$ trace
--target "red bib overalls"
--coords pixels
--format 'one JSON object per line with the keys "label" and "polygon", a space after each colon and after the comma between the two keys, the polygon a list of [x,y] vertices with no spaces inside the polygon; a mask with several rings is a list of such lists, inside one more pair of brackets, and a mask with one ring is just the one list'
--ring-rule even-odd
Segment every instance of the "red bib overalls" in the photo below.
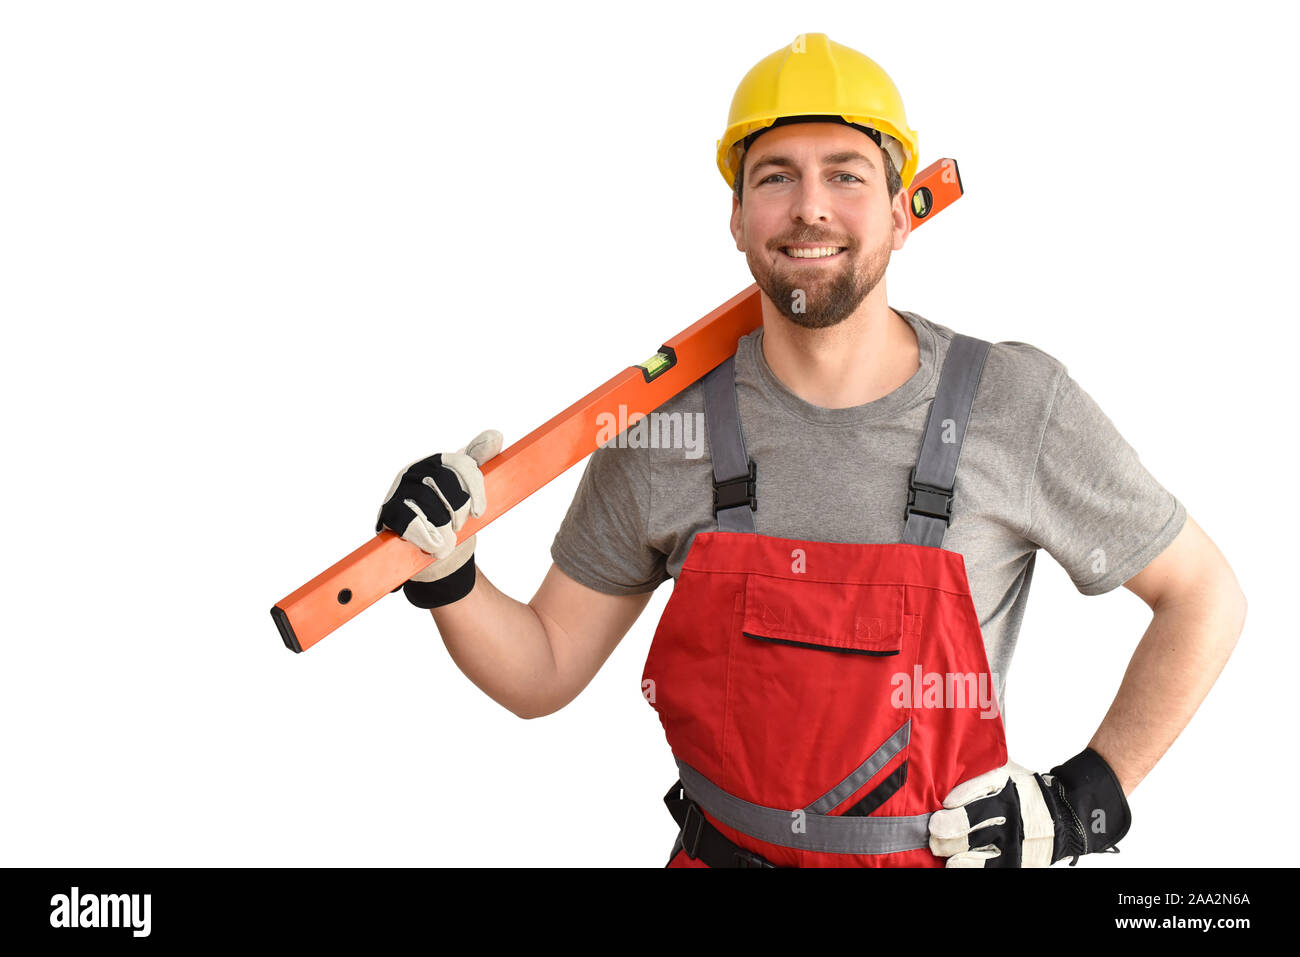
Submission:
{"label": "red bib overalls", "polygon": [[950,345],[912,479],[901,544],[851,544],[776,538],[755,533],[756,467],[745,451],[736,404],[733,356],[704,378],[706,426],[714,468],[714,510],[720,530],[697,532],[658,627],[643,671],[643,692],[659,715],[681,776],[666,800],[682,826],[668,866],[795,866],[944,866],[928,849],[928,818],[956,784],[1007,763],[1003,725],[993,695],[986,653],[961,554],[942,549],[961,445],[989,343],[958,334]]}

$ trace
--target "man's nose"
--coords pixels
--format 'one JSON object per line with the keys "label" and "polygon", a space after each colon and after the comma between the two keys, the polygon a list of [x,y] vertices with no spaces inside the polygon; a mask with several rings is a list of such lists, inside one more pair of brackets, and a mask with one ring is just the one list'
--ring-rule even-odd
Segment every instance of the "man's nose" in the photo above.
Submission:
{"label": "man's nose", "polygon": [[812,178],[804,177],[798,185],[792,198],[793,204],[791,214],[793,218],[808,223],[828,220],[831,212],[829,194],[826,186],[814,177]]}

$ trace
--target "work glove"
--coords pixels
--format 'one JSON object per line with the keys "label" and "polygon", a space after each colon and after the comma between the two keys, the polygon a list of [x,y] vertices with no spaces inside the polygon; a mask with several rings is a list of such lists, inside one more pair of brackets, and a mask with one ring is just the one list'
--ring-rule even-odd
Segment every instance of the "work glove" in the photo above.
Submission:
{"label": "work glove", "polygon": [[472,590],[476,576],[473,557],[476,535],[457,545],[456,534],[468,516],[479,517],[487,510],[484,480],[480,467],[501,450],[502,434],[495,430],[486,430],[457,452],[440,453],[410,464],[397,475],[378,514],[376,533],[386,527],[438,559],[401,586],[408,600],[420,608],[434,608],[460,600]]}
{"label": "work glove", "polygon": [[1126,835],[1132,819],[1123,791],[1111,768],[1098,753],[1089,748],[1045,774],[1033,773],[1013,762],[957,785],[943,801],[944,810],[934,812],[929,819],[930,847],[933,854],[947,859],[946,867],[1046,867],[1065,857],[1072,857],[1071,867],[1082,854],[1111,850]]}

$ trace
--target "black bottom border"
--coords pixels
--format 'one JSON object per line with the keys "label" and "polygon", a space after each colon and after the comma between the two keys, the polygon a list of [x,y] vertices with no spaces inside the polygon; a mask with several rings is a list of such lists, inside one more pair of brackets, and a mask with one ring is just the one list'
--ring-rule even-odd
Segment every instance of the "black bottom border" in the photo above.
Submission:
{"label": "black bottom border", "polygon": [[[628,916],[635,922],[622,928],[637,941],[648,927],[715,926],[733,938],[777,921],[795,932],[815,926],[818,941],[841,926],[847,934],[864,916],[877,928],[883,921],[939,943],[998,927],[1033,926],[1071,936],[1100,934],[1151,935],[1174,942],[1196,934],[1219,947],[1232,946],[1238,934],[1287,928],[1295,868],[1165,869],[1107,867],[1085,859],[1091,866],[1068,867],[1063,861],[1048,870],[951,873],[941,869],[766,871],[766,876],[691,878],[656,868],[613,870],[567,869],[304,868],[0,869],[0,917],[7,941],[36,935],[53,944],[62,936],[97,945],[114,940],[137,947],[156,941],[211,943],[285,940],[336,943],[350,937],[374,941],[459,925],[491,929],[495,939],[535,939],[549,927],[594,931],[610,917]],[[51,926],[62,894],[66,919],[74,886],[83,909],[89,895],[149,895],[149,935],[135,934],[141,927],[98,928]],[[709,906],[733,899],[735,908]]]}

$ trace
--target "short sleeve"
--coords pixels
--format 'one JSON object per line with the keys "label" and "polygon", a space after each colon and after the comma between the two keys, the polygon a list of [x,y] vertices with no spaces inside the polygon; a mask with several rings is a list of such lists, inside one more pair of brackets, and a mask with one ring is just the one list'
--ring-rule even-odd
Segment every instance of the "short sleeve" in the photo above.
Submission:
{"label": "short sleeve", "polygon": [[1114,589],[1141,571],[1173,541],[1185,524],[1186,507],[1148,472],[1136,453],[1094,401],[1062,368],[1033,473],[1029,495],[1028,538],[1044,549],[1067,571],[1076,587],[1083,595],[1099,595]]}
{"label": "short sleeve", "polygon": [[597,448],[589,459],[572,502],[552,544],[551,555],[557,566],[574,580],[597,591],[618,596],[650,592],[667,579],[666,556],[648,544],[647,531],[651,497],[648,452],[644,449],[617,446],[612,443]]}

